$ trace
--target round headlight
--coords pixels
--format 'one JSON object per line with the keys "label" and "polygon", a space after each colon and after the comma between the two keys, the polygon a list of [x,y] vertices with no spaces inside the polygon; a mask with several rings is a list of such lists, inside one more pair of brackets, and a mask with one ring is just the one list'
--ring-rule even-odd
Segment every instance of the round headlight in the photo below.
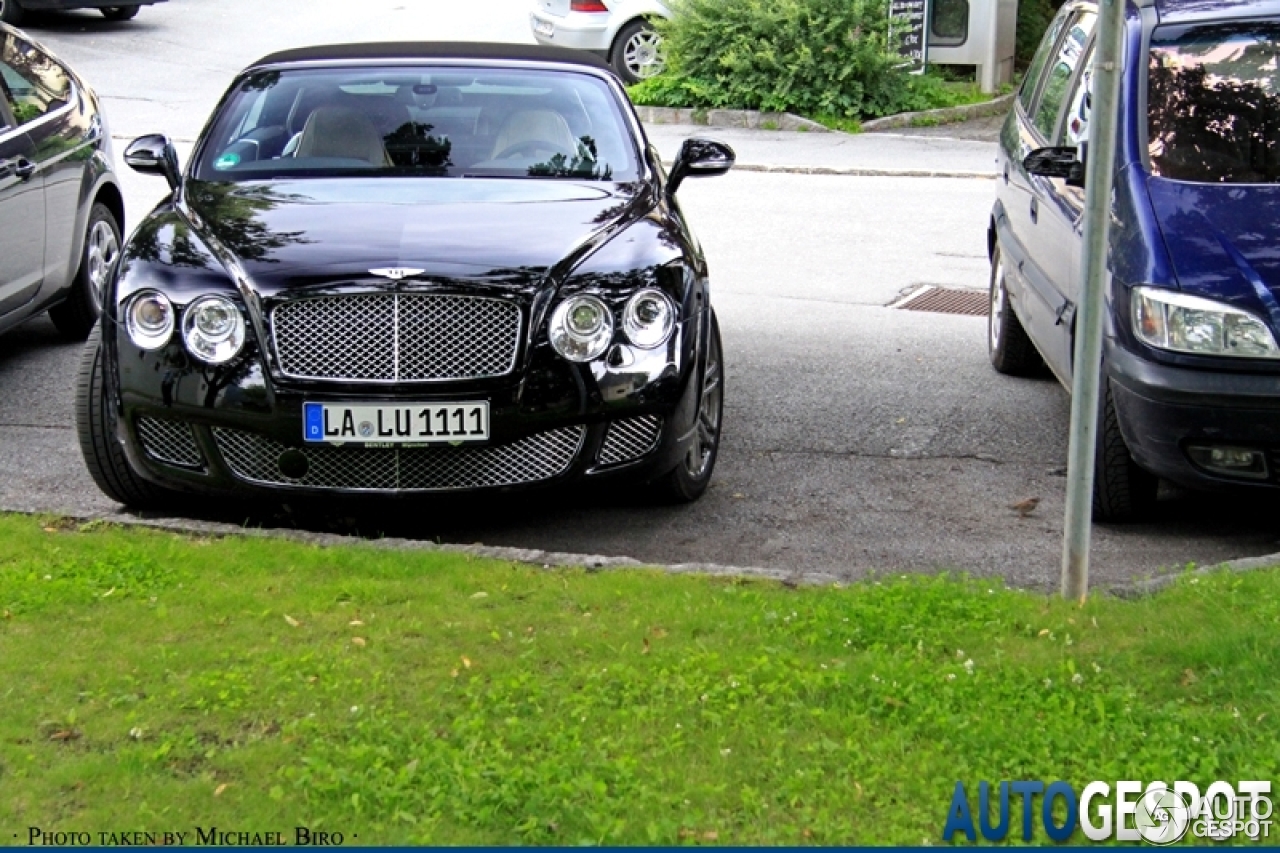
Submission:
{"label": "round headlight", "polygon": [[166,345],[170,339],[174,330],[174,309],[168,298],[158,291],[148,290],[140,292],[133,297],[126,310],[126,328],[133,343],[140,348],[146,350],[157,350]]}
{"label": "round headlight", "polygon": [[675,325],[675,309],[670,299],[662,292],[652,289],[646,289],[638,292],[629,300],[623,314],[623,329],[628,339],[637,347],[648,349],[660,346],[669,340]]}
{"label": "round headlight", "polygon": [[555,350],[565,359],[576,362],[586,362],[601,356],[612,341],[614,329],[613,318],[608,306],[599,298],[588,295],[576,295],[562,302],[552,314],[549,329],[550,340]]}
{"label": "round headlight", "polygon": [[194,301],[185,309],[183,323],[183,338],[190,353],[208,364],[222,364],[234,358],[242,349],[246,335],[246,328],[243,316],[237,306],[227,298],[219,296],[205,296]]}

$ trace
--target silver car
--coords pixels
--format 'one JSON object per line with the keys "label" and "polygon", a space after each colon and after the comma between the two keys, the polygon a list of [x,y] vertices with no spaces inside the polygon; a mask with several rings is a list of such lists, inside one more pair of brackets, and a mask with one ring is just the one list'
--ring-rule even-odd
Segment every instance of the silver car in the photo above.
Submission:
{"label": "silver car", "polygon": [[535,0],[530,19],[533,34],[538,43],[590,51],[604,58],[625,83],[632,84],[660,72],[663,67],[660,36],[655,32],[651,22],[655,18],[671,18],[671,11],[662,0]]}

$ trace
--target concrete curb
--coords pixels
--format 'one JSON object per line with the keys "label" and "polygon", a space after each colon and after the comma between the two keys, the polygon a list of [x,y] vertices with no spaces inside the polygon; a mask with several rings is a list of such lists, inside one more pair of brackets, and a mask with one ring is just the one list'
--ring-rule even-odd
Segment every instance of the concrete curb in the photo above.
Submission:
{"label": "concrete curb", "polygon": [[883,169],[851,167],[797,166],[747,164],[739,163],[734,166],[735,171],[859,177],[907,177],[932,178],[995,179],[995,173],[954,170],[896,169]]}
{"label": "concrete curb", "polygon": [[702,125],[716,127],[803,132],[828,133],[834,132],[817,122],[788,113],[761,112],[749,110],[670,108],[646,106],[637,106],[635,110],[644,124]]}
{"label": "concrete curb", "polygon": [[25,508],[0,506],[0,512],[32,516],[51,515],[84,523],[99,522],[207,537],[243,537],[280,540],[324,547],[344,546],[367,547],[379,550],[453,553],[549,568],[554,567],[584,568],[591,571],[625,568],[649,568],[673,574],[695,574],[718,577],[735,577],[777,581],[793,585],[819,586],[843,582],[841,578],[828,572],[814,571],[800,573],[766,568],[730,566],[708,563],[652,564],[629,558],[493,546],[448,544],[395,538],[371,539],[333,534],[270,528],[247,528],[231,524],[166,517],[146,517],[121,512],[107,513],[48,512]]}
{"label": "concrete curb", "polygon": [[862,132],[874,132],[918,126],[917,121],[927,126],[956,123],[976,118],[1000,115],[1008,111],[1017,93],[1011,93],[986,102],[955,107],[897,114],[869,121],[862,124]]}
{"label": "concrete curb", "polygon": [[[646,568],[673,574],[695,574],[707,576],[771,580],[793,586],[826,586],[850,583],[850,579],[825,571],[788,572],[784,570],[705,563],[660,564],[643,562],[627,557],[613,557],[496,546],[447,544],[395,538],[372,539],[284,529],[247,528],[231,524],[165,517],[152,518],[124,513],[95,513],[53,512],[22,507],[0,506],[0,512],[32,516],[55,516],[86,523],[94,521],[191,535],[223,538],[236,536],[287,541],[324,547],[344,546],[365,547],[381,550],[455,553],[546,568],[559,567],[581,568],[591,571],[611,569]],[[1096,592],[1130,600],[1153,595],[1171,586],[1182,578],[1208,575],[1221,571],[1243,572],[1280,566],[1280,553],[1233,560],[1187,572],[1174,573],[1115,587],[1099,588]],[[877,573],[860,573],[857,580],[872,580]]]}

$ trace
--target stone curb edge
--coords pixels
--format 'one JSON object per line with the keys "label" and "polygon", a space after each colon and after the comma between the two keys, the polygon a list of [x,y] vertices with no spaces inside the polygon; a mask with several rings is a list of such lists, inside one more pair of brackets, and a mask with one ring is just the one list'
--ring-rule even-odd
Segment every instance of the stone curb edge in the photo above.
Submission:
{"label": "stone curb edge", "polygon": [[449,544],[396,538],[368,539],[358,537],[284,529],[243,527],[232,524],[167,517],[149,517],[120,512],[109,513],[58,512],[0,505],[0,512],[32,516],[51,515],[84,523],[103,522],[128,527],[137,527],[198,536],[274,539],[325,547],[352,546],[395,551],[416,551],[453,553],[549,568],[556,567],[582,568],[590,571],[623,568],[648,568],[674,574],[696,574],[720,577],[736,577],[779,581],[794,585],[828,585],[845,581],[833,574],[817,571],[800,573],[766,568],[732,566],[708,563],[655,564],[627,558],[498,546]]}
{"label": "stone curb edge", "polygon": [[[53,515],[86,523],[95,521],[200,536],[228,537],[235,536],[288,541],[325,547],[342,546],[360,546],[384,550],[454,553],[549,568],[556,567],[582,568],[591,571],[621,568],[649,568],[673,574],[697,574],[712,577],[731,577],[778,581],[788,585],[825,586],[851,583],[849,579],[821,571],[789,572],[777,569],[734,566],[710,563],[690,563],[668,564],[646,563],[627,557],[613,557],[497,546],[451,544],[395,538],[374,539],[283,529],[248,528],[225,523],[163,517],[151,518],[123,513],[92,513],[58,512],[0,505],[0,512],[32,516]],[[1185,577],[1204,576],[1224,570],[1242,572],[1280,566],[1280,553],[1228,561],[1187,572],[1177,572],[1121,586],[1100,588],[1096,591],[1127,599],[1136,599],[1160,592]]]}
{"label": "stone curb edge", "polygon": [[927,125],[956,123],[970,119],[1000,115],[1007,112],[1016,96],[1015,92],[984,102],[954,107],[904,113],[864,122],[861,127],[863,132],[874,132],[916,126],[917,121]]}
{"label": "stone curb edge", "polygon": [[830,129],[815,121],[788,113],[762,112],[750,110],[673,108],[645,106],[635,106],[636,111],[643,124],[671,124],[801,132],[832,133]]}

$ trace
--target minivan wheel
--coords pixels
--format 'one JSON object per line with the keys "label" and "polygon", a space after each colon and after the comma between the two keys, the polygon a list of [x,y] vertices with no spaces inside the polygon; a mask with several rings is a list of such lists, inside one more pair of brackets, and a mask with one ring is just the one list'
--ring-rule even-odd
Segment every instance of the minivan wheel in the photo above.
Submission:
{"label": "minivan wheel", "polygon": [[1121,433],[1110,384],[1104,377],[1103,384],[1104,392],[1099,404],[1100,409],[1096,446],[1092,515],[1095,522],[1127,522],[1141,520],[1150,516],[1155,510],[1159,481],[1157,477],[1141,468],[1133,459]]}
{"label": "minivan wheel", "polygon": [[1007,375],[1026,376],[1041,372],[1044,368],[1043,361],[1016,314],[1009,299],[1001,249],[997,244],[992,253],[989,293],[988,340],[990,361],[997,371]]}
{"label": "minivan wheel", "polygon": [[0,0],[0,22],[16,26],[21,23],[23,16],[23,9],[17,0]]}
{"label": "minivan wheel", "polygon": [[50,318],[61,335],[72,340],[84,340],[95,325],[102,310],[102,299],[120,257],[121,247],[120,229],[113,214],[105,205],[96,202],[91,209],[79,267],[67,300],[48,311]]}
{"label": "minivan wheel", "polygon": [[117,438],[117,417],[107,391],[103,361],[102,332],[101,323],[93,327],[83,350],[76,385],[75,411],[77,432],[81,450],[91,477],[106,496],[117,502],[136,509],[174,507],[178,494],[154,485],[140,478],[131,466]]}

